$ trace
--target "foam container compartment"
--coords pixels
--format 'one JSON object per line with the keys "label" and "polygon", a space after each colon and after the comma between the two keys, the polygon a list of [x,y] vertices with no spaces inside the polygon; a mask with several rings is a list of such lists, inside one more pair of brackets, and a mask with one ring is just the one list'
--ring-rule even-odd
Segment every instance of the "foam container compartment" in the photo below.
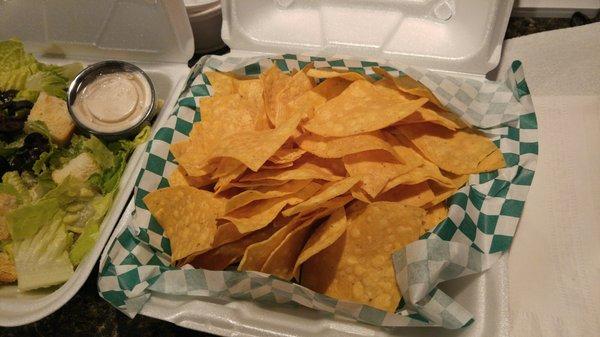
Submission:
{"label": "foam container compartment", "polygon": [[[151,78],[155,87],[156,97],[165,100],[164,108],[159,113],[157,120],[168,114],[184,84],[188,72],[187,61],[193,55],[193,38],[188,22],[179,19],[186,16],[185,7],[177,1],[152,1],[116,0],[99,2],[94,0],[49,0],[41,2],[34,0],[0,1],[0,40],[17,38],[24,42],[27,51],[32,53],[42,62],[64,64],[78,61],[85,65],[107,59],[119,59],[134,63],[145,71]],[[54,312],[72,298],[88,277],[131,196],[137,171],[136,165],[144,151],[145,144],[141,144],[132,154],[120,183],[119,191],[102,224],[96,244],[76,269],[74,274],[64,285],[27,292],[18,292],[16,285],[0,286],[0,326],[18,326],[38,320]],[[147,22],[156,22],[152,27]]]}
{"label": "foam container compartment", "polygon": [[[469,76],[482,77],[499,63],[503,39],[513,0],[441,0],[223,0],[222,38],[231,49],[231,56],[242,58],[273,54],[289,53],[334,56],[394,64],[406,64]],[[379,328],[299,307],[234,300],[195,299],[173,296],[152,296],[142,309],[141,314],[160,319],[188,328],[229,336],[434,336],[509,336],[507,269],[505,256],[493,268],[485,273],[447,282],[444,289],[477,317],[469,328],[451,331],[438,328]],[[121,26],[127,36],[108,38],[106,25],[62,21],[61,27],[85,26],[89,28],[88,39],[92,44],[72,47],[82,59],[123,58],[135,55],[138,61],[150,61],[153,51],[165,57],[157,68],[147,68],[152,64],[136,63],[149,72],[156,85],[158,94],[170,92],[163,110],[155,123],[155,128],[165,122],[183,85],[182,80],[187,72],[171,48],[176,48],[181,55],[191,51],[192,32],[179,26],[188,24],[185,10],[174,1],[112,0],[112,6],[131,8],[151,6],[157,11],[164,10],[169,20],[136,19]],[[104,264],[110,245],[129,223],[134,206],[130,196],[132,186],[140,166],[141,146],[134,155],[127,170],[129,179],[122,179],[122,194],[117,199],[105,221],[105,226],[94,250],[79,267],[74,277],[52,294],[17,294],[15,290],[0,290],[0,325],[19,325],[38,319],[54,311],[72,297],[87,277],[104,244],[100,264]],[[38,28],[26,26],[15,17],[13,25],[0,20],[0,38],[19,36],[38,52],[53,50],[54,44],[35,33]],[[159,30],[166,27],[145,27],[148,22],[171,24],[172,39],[164,50],[144,29]],[[94,7],[103,7],[98,3],[86,0],[83,6],[74,0],[60,2],[76,12],[94,13]],[[154,79],[152,69],[156,69],[155,76],[172,81],[163,87]],[[7,5],[0,2],[0,18],[4,18]],[[24,310],[31,305],[37,306],[36,315]],[[161,31],[156,35],[159,41],[166,33]],[[30,16],[23,7],[22,19]],[[115,231],[110,235],[112,225],[118,220]],[[99,49],[97,42],[107,42]],[[43,21],[44,15],[40,14],[38,21]],[[103,48],[115,49],[110,53]],[[36,1],[23,1],[29,5]],[[26,312],[29,318],[21,318]]]}

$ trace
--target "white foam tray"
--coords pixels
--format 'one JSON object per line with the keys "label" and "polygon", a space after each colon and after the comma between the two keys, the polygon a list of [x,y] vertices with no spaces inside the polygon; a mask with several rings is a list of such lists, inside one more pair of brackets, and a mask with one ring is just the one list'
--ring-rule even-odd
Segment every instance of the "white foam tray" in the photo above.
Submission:
{"label": "white foam tray", "polygon": [[[0,2],[0,40],[16,37],[23,41],[27,52],[33,52],[38,60],[46,63],[61,64],[80,62],[85,65],[105,59],[121,59],[134,63],[146,72],[152,79],[157,97],[166,100],[165,107],[159,113],[158,120],[168,113],[182,87],[189,72],[186,62],[193,54],[193,40],[188,22],[178,19],[186,16],[184,6],[177,2],[165,0],[145,3],[134,0],[116,0],[106,1],[100,6],[96,0],[82,0],[75,2],[66,2],[58,0],[49,0],[42,2],[34,0]],[[102,223],[96,244],[79,265],[70,279],[61,286],[20,293],[15,285],[0,286],[0,326],[16,326],[33,322],[51,314],[72,298],[88,277],[130,198],[138,171],[135,166],[144,152],[145,144],[141,144],[132,154],[119,185],[119,192]],[[136,19],[142,23],[155,21],[161,23],[153,29],[136,24]],[[122,35],[125,30],[130,35]]]}

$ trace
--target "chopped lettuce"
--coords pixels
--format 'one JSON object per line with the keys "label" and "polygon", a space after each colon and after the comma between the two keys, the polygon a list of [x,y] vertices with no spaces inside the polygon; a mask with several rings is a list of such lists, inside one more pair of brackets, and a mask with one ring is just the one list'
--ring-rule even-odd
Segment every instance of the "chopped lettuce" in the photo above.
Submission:
{"label": "chopped lettuce", "polygon": [[20,240],[34,236],[39,229],[51,218],[61,210],[61,208],[74,201],[80,199],[88,199],[94,195],[82,181],[69,177],[55,188],[51,190],[38,200],[34,202],[25,204],[7,214],[6,217],[11,235],[14,240]]}
{"label": "chopped lettuce", "polygon": [[9,40],[5,41],[0,41],[0,91],[11,90],[19,90],[15,100],[22,100],[35,101],[42,90],[52,95],[66,100],[66,90],[69,82],[83,67],[80,63],[75,63],[63,66],[47,65],[40,63],[30,54],[25,52],[23,45],[20,41],[14,40]]}
{"label": "chopped lettuce", "polygon": [[92,211],[90,216],[86,219],[82,232],[73,245],[69,254],[70,259],[73,265],[78,265],[86,254],[94,245],[99,234],[100,225],[105,215],[112,203],[114,193],[110,193],[103,196],[98,196],[91,200],[88,205]]}
{"label": "chopped lettuce", "polygon": [[102,172],[92,175],[89,180],[90,184],[97,187],[104,194],[112,192],[116,190],[121,177],[125,169],[128,157],[133,150],[140,144],[146,141],[150,133],[150,127],[146,126],[133,140],[121,140],[110,143],[107,147],[111,150],[114,155],[115,164],[111,167],[103,170]]}
{"label": "chopped lettuce", "polygon": [[21,240],[14,241],[14,249],[13,253],[18,277],[18,286],[19,290],[23,291],[60,284],[68,280],[73,273],[73,266],[69,258],[67,250],[71,242],[69,236],[66,231],[65,225],[61,223],[63,212],[59,212],[52,217],[50,222],[40,228],[40,229],[34,236]]}
{"label": "chopped lettuce", "polygon": [[6,172],[2,177],[2,185],[0,189],[1,190],[16,197],[19,203],[28,203],[31,199],[28,188],[23,180],[20,176],[18,172],[14,171]]}

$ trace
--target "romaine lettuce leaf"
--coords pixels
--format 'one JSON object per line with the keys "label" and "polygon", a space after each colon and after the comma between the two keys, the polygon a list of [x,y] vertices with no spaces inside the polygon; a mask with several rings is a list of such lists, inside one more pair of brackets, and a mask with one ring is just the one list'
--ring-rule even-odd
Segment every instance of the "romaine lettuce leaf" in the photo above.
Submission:
{"label": "romaine lettuce leaf", "polygon": [[93,210],[93,214],[85,221],[83,231],[72,247],[69,254],[70,259],[73,265],[78,265],[86,254],[94,245],[99,234],[100,225],[106,213],[111,206],[114,195],[114,193],[110,193],[106,195],[95,197],[88,205]]}
{"label": "romaine lettuce leaf", "polygon": [[22,240],[15,240],[13,251],[18,278],[18,288],[22,291],[30,290],[60,284],[68,280],[73,273],[73,266],[69,258],[67,251],[69,247],[70,241],[64,226],[61,222],[64,212],[59,212],[52,217],[50,222],[41,227],[39,231],[33,236]]}
{"label": "romaine lettuce leaf", "polygon": [[23,45],[20,41],[14,40],[9,40],[5,41],[0,41],[0,90],[4,91],[12,89],[20,91],[14,100],[22,100],[35,101],[42,90],[52,95],[66,100],[66,91],[68,84],[83,67],[80,63],[69,64],[64,66],[48,65],[40,63],[30,54],[25,52]]}
{"label": "romaine lettuce leaf", "polygon": [[55,188],[51,190],[38,200],[34,202],[25,204],[7,214],[6,217],[11,235],[14,240],[21,240],[32,236],[51,218],[60,211],[62,207],[78,199],[89,199],[95,194],[87,187],[85,183],[69,176],[68,178]]}
{"label": "romaine lettuce leaf", "polygon": [[2,176],[2,189],[7,193],[12,195],[16,197],[19,203],[27,203],[31,201],[31,197],[25,183],[24,182],[17,171],[13,171],[7,172]]}

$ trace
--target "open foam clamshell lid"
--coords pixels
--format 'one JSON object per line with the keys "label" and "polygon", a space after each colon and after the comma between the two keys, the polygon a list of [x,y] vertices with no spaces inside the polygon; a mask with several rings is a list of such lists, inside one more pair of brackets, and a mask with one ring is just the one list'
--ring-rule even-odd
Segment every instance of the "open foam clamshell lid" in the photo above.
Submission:
{"label": "open foam clamshell lid", "polygon": [[[55,0],[19,0],[15,1],[0,1],[0,40],[16,38],[23,42],[27,51],[33,53],[41,62],[63,64],[79,61],[85,64],[108,59],[120,59],[135,63],[147,73],[154,82],[158,98],[166,99],[165,107],[158,116],[156,126],[166,116],[174,104],[189,72],[187,62],[193,55],[194,41],[183,2],[168,0],[108,0],[104,1],[90,0],[69,1]],[[104,219],[95,245],[79,265],[70,279],[61,286],[29,292],[18,292],[16,285],[0,286],[0,326],[16,326],[33,322],[51,314],[71,299],[87,279],[131,195],[136,174],[138,173],[137,164],[143,153],[143,148],[138,148],[131,156],[121,180],[118,193]]]}
{"label": "open foam clamshell lid", "polygon": [[347,59],[373,60],[382,63],[403,64],[443,71],[482,75],[496,67],[500,59],[502,44],[513,1],[423,0],[400,1],[390,0],[354,0],[350,1],[328,0],[319,1],[303,0],[224,0],[222,38],[232,50],[282,54],[308,54],[316,56],[341,56]]}

